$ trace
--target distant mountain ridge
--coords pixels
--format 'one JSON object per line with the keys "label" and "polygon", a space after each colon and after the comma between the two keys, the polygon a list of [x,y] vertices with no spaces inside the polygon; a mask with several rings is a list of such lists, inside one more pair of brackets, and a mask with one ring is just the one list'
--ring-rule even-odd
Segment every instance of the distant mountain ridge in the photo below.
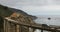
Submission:
{"label": "distant mountain ridge", "polygon": [[17,9],[13,8],[8,8],[12,11],[16,11],[14,12],[20,13],[26,16],[30,17],[34,20],[38,18],[37,17],[32,15],[27,14],[27,13],[22,10]]}
{"label": "distant mountain ridge", "polygon": [[34,20],[38,18],[37,17],[32,15],[27,14],[27,13],[22,10],[14,8],[12,8],[2,5],[0,5],[1,6],[5,8],[3,9],[7,9],[17,13],[20,13],[26,16],[30,17]]}

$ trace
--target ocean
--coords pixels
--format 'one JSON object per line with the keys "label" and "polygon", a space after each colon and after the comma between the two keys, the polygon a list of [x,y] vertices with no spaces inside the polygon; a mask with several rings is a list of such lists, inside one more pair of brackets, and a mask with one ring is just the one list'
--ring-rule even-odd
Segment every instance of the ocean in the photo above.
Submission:
{"label": "ocean", "polygon": [[[60,26],[60,15],[43,15],[39,16],[36,17],[38,17],[35,21],[34,19],[35,23],[40,24],[47,24],[48,26],[51,25]],[[42,30],[37,29],[36,32],[40,32]],[[43,32],[47,32],[49,31],[45,31]],[[48,19],[49,17],[50,19],[51,20]]]}

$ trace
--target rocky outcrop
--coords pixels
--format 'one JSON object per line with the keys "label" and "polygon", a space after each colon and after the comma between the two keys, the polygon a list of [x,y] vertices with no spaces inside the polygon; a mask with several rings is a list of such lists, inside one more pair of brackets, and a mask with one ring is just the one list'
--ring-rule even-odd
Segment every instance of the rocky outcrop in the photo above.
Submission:
{"label": "rocky outcrop", "polygon": [[13,8],[7,8],[10,10],[14,12],[14,11],[18,13],[23,14],[25,16],[33,18],[31,19],[33,20],[37,19],[37,17],[32,15],[27,14],[27,13],[22,10],[17,9]]}
{"label": "rocky outcrop", "polygon": [[7,7],[7,6],[0,5],[0,8],[2,6],[4,8],[2,9],[9,10],[15,12],[22,14],[27,17],[31,17],[32,19],[33,20],[34,20],[38,17],[31,15],[28,14],[22,10],[14,8]]}

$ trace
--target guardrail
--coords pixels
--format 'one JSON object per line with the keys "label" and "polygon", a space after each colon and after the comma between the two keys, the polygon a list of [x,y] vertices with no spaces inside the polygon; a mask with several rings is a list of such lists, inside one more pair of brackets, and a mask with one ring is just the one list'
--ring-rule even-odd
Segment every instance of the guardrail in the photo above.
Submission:
{"label": "guardrail", "polygon": [[[36,28],[37,29],[38,29],[42,30],[40,31],[43,32],[43,30],[44,30],[52,32],[60,32],[60,27],[53,27],[49,26],[47,27],[46,25],[46,27],[41,24],[29,24],[16,21],[11,19],[5,18],[4,21],[4,32],[34,32]],[[27,28],[27,29],[26,30],[26,28]]]}

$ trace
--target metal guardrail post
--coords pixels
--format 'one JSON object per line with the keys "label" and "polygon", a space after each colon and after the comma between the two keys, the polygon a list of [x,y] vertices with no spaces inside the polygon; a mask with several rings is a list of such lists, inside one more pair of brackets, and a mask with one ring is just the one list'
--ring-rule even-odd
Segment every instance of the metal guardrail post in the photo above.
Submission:
{"label": "metal guardrail post", "polygon": [[17,31],[15,32],[20,32],[19,29],[20,31],[20,26],[18,25],[17,24],[15,28],[17,28],[15,30]]}
{"label": "metal guardrail post", "polygon": [[40,31],[43,32],[43,30]]}
{"label": "metal guardrail post", "polygon": [[34,32],[36,30],[33,28],[29,27],[29,32]]}
{"label": "metal guardrail post", "polygon": [[4,32],[4,21],[2,17],[0,17],[0,32]]}
{"label": "metal guardrail post", "polygon": [[21,28],[22,29],[20,24],[19,27],[19,32],[21,32]]}

